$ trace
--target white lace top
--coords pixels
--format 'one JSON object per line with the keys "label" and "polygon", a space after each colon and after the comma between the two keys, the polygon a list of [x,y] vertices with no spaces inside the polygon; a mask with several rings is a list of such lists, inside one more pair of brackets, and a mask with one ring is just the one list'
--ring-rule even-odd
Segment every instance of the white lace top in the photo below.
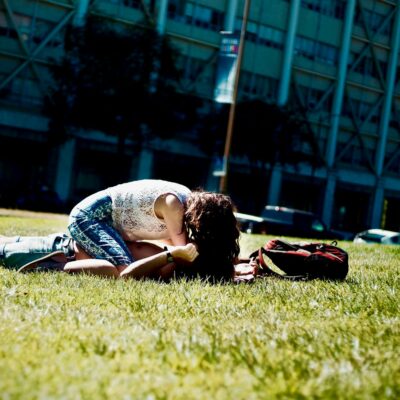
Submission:
{"label": "white lace top", "polygon": [[145,179],[122,184],[106,189],[106,193],[112,198],[112,213],[113,225],[122,235],[124,239],[129,241],[150,239],[155,240],[168,238],[167,230],[165,223],[156,216],[154,209],[154,205],[159,196],[171,193],[177,196],[179,200],[183,203],[190,192],[188,188],[180,184],[161,180],[157,180]]}

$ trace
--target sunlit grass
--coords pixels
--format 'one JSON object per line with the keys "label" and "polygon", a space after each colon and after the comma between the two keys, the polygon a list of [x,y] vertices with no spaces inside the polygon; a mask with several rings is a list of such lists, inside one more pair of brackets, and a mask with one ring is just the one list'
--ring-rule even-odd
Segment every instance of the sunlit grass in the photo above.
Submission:
{"label": "sunlit grass", "polygon": [[[43,273],[24,275],[2,269],[0,273],[1,284],[0,335],[0,398],[21,399],[109,399],[300,399],[304,398],[338,399],[396,399],[400,397],[399,326],[399,296],[400,246],[357,245],[347,242],[340,242],[350,255],[350,271],[347,281],[340,283],[318,281],[306,282],[292,282],[269,279],[259,280],[251,285],[212,285],[196,281],[165,284],[148,281],[113,281],[91,276]],[[0,234],[42,234],[66,230],[66,219],[20,218],[0,217]],[[242,251],[244,256],[265,242],[266,236],[242,235]]]}

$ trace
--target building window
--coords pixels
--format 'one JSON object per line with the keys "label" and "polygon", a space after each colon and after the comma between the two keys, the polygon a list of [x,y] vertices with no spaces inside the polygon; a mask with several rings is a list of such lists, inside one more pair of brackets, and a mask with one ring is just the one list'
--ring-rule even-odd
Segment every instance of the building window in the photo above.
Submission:
{"label": "building window", "polygon": [[[365,22],[367,26],[371,31],[375,33],[379,31],[380,34],[386,35],[390,35],[391,25],[390,21],[387,21],[386,20],[386,16],[375,12],[370,10],[364,9],[362,13],[360,12],[356,13],[355,18],[355,25],[359,26],[364,28],[364,16],[365,18]],[[386,21],[386,25],[385,22]]]}
{"label": "building window", "polygon": [[[365,56],[360,59],[358,54],[351,51],[349,61],[349,65],[352,71],[366,76],[370,76],[377,79],[380,77],[376,66],[372,57]],[[387,63],[384,61],[378,61],[380,66],[382,75],[385,76],[387,68]]]}
{"label": "building window", "polygon": [[[387,154],[385,158],[385,160],[386,164],[390,159],[391,161],[387,168],[388,170],[389,171],[398,175],[399,173],[400,175],[400,153],[396,154],[398,155],[392,154]],[[392,158],[393,156],[393,160],[391,160]]]}
{"label": "building window", "polygon": [[[34,24],[34,30],[32,30],[32,19],[28,16],[20,14],[14,14],[14,18],[22,39],[27,43],[31,41],[36,44],[42,42],[50,33],[55,26],[53,23],[37,18]],[[16,39],[18,36],[17,31],[13,28],[6,15],[0,11],[0,36]],[[59,47],[64,45],[63,31],[59,31],[46,45],[50,47]]]}
{"label": "building window", "polygon": [[[54,29],[55,25],[47,21],[42,20],[38,18],[35,23],[35,29],[34,34],[32,38],[32,41],[37,44],[41,42],[46,39],[46,38],[51,32]],[[64,34],[61,29],[57,34],[53,35],[52,39],[47,43],[47,46],[52,47],[63,47],[64,43]]]}
{"label": "building window", "polygon": [[[363,120],[367,119],[370,115],[374,106],[374,104],[369,103],[362,101],[355,101],[356,105],[356,109],[358,117]],[[376,112],[373,113],[376,114]]]}
{"label": "building window", "polygon": [[[307,86],[302,85],[298,85],[301,93],[302,98],[306,104],[307,108],[311,111],[315,110],[318,105],[321,111],[325,111],[329,115],[331,109],[332,101],[332,96],[327,96],[321,105],[320,103],[326,92],[326,88],[323,89],[319,88],[314,88]],[[326,117],[323,118],[326,120]]]}
{"label": "building window", "polygon": [[320,42],[316,42],[316,59],[327,64],[334,65],[337,63],[338,59],[338,52],[337,48],[334,47]]}
{"label": "building window", "polygon": [[352,104],[354,104],[347,98],[349,97],[345,97],[343,101],[343,105],[341,114],[344,116],[351,118],[353,118],[352,117],[354,113],[354,108]]}
{"label": "building window", "polygon": [[139,0],[123,0],[122,3],[125,7],[133,8],[137,9],[141,8],[142,5],[140,4],[143,3]]}
{"label": "building window", "polygon": [[11,38],[17,38],[17,32],[13,29],[11,28],[5,13],[1,11],[0,12],[0,36]]}
{"label": "building window", "polygon": [[42,105],[43,99],[41,94],[39,90],[37,82],[31,79],[20,77],[14,77],[4,90],[4,98],[13,103],[18,104],[31,105],[38,106]]}
{"label": "building window", "polygon": [[[254,43],[270,47],[281,49],[283,48],[283,45],[285,36],[285,32],[281,30],[273,28],[269,26],[264,25],[249,21],[246,28],[246,40]],[[242,24],[242,19],[237,18],[235,22],[235,30],[240,32]]]}
{"label": "building window", "polygon": [[310,88],[308,91],[308,107],[314,110],[319,103],[323,96],[325,92],[325,91],[317,89]]}
{"label": "building window", "polygon": [[336,65],[338,58],[338,52],[337,48],[324,43],[320,42],[301,36],[297,36],[295,43],[295,53],[303,57],[321,62],[332,65]]}
{"label": "building window", "polygon": [[353,116],[357,118],[361,121],[364,121],[368,119],[369,123],[378,124],[379,122],[381,107],[374,107],[377,105],[374,103],[369,103],[361,100],[351,99],[346,97],[344,101],[342,115],[352,118]]}
{"label": "building window", "polygon": [[303,7],[316,12],[339,19],[343,19],[344,18],[346,3],[344,0],[302,0],[301,4]]}
{"label": "building window", "polygon": [[[341,158],[342,162],[358,167],[368,167],[368,159],[371,160],[373,159],[373,151],[355,144],[350,146],[350,147]],[[338,148],[339,154],[341,148],[346,146],[346,143],[339,143]]]}
{"label": "building window", "polygon": [[224,19],[224,13],[209,7],[202,6],[191,2],[184,2],[180,0],[170,0],[168,7],[168,17],[174,20],[206,29],[218,31],[222,30]]}
{"label": "building window", "polygon": [[140,0],[101,0],[108,3],[117,4],[125,7],[134,8],[141,8],[142,6],[142,1]]}
{"label": "building window", "polygon": [[272,100],[276,99],[277,90],[278,86],[278,80],[258,74],[253,73],[246,71],[242,71],[240,77],[239,88],[240,92],[245,96],[243,97],[266,99]]}
{"label": "building window", "polygon": [[[14,14],[14,19],[22,39],[22,40],[26,41],[29,39],[31,31],[31,24],[32,20],[30,16],[19,14]],[[11,22],[8,17],[4,12],[0,11],[0,35],[11,38],[17,38],[18,36],[17,32],[12,26]]]}
{"label": "building window", "polygon": [[315,41],[304,37],[302,36],[298,36],[296,37],[295,46],[295,53],[306,58],[313,60],[315,56],[316,51],[315,50]]}
{"label": "building window", "polygon": [[206,66],[206,61],[196,58],[185,56],[180,56],[178,59],[178,64],[182,72],[182,76],[184,80],[193,81],[197,81],[199,78],[199,74],[205,70]]}
{"label": "building window", "polygon": [[[246,29],[246,40],[255,43],[259,42],[258,41],[258,24],[254,22],[249,21],[247,24]],[[241,20],[237,20],[240,24],[241,26]]]}
{"label": "building window", "polygon": [[394,129],[400,134],[400,120],[397,119],[395,115],[395,112],[392,108],[391,115],[389,125],[390,127]]}
{"label": "building window", "polygon": [[285,35],[284,31],[273,28],[268,26],[262,25],[260,25],[258,35],[259,39],[259,43],[266,46],[275,48],[282,49],[285,37]]}

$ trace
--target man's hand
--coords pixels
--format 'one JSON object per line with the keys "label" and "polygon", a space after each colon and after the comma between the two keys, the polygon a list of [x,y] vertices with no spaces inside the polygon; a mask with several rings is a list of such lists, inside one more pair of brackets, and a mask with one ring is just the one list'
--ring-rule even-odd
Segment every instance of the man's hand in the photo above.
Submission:
{"label": "man's hand", "polygon": [[176,261],[187,262],[191,263],[192,262],[196,259],[199,254],[195,245],[191,243],[189,243],[183,246],[178,246],[170,247],[169,249],[171,254]]}

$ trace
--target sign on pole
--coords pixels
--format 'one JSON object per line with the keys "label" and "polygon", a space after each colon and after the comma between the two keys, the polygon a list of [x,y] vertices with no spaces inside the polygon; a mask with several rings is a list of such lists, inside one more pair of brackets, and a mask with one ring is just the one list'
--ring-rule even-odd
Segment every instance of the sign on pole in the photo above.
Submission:
{"label": "sign on pole", "polygon": [[237,33],[223,31],[221,34],[222,36],[218,62],[217,67],[215,92],[214,95],[214,101],[221,103],[234,103],[234,93],[235,79],[237,71],[239,45],[240,39]]}

